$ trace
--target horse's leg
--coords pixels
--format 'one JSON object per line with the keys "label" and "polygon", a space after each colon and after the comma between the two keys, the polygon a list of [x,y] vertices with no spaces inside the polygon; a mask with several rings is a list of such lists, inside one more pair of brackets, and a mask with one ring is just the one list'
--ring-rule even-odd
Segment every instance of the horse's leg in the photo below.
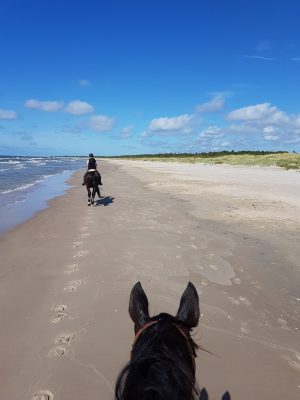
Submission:
{"label": "horse's leg", "polygon": [[96,189],[95,191],[95,186],[93,186],[92,197],[91,203],[93,206],[94,202],[95,195]]}
{"label": "horse's leg", "polygon": [[99,186],[97,186],[97,189],[96,189],[98,197],[101,198]]}
{"label": "horse's leg", "polygon": [[94,186],[94,190],[93,195],[94,193],[94,199],[95,197],[97,192],[98,186],[96,186],[98,185]]}
{"label": "horse's leg", "polygon": [[88,205],[92,204],[91,203],[91,192],[89,187],[87,185],[88,197]]}
{"label": "horse's leg", "polygon": [[97,178],[95,174],[95,171],[93,174],[93,184],[92,199],[92,205],[94,204],[94,200],[97,189]]}

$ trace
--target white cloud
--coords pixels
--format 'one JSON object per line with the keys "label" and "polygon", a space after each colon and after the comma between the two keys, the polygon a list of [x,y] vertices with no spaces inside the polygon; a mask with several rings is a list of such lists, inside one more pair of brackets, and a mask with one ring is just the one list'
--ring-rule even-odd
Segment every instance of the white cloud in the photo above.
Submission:
{"label": "white cloud", "polygon": [[196,106],[196,111],[200,113],[204,113],[215,112],[222,110],[224,106],[224,97],[220,95],[217,95],[210,101],[206,103]]}
{"label": "white cloud", "polygon": [[25,102],[25,107],[32,109],[41,110],[41,111],[50,112],[55,112],[63,108],[63,102],[59,101],[41,101],[34,99],[30,99]]}
{"label": "white cloud", "polygon": [[83,80],[79,80],[79,85],[83,87],[89,86],[91,84],[90,81],[89,81],[85,79],[81,79]]}
{"label": "white cloud", "polygon": [[232,145],[232,143],[228,141],[224,141],[220,143],[220,146],[223,147],[228,147]]}
{"label": "white cloud", "polygon": [[16,112],[12,110],[8,110],[2,109],[0,107],[0,119],[3,120],[12,120],[17,118],[17,116]]}
{"label": "white cloud", "polygon": [[124,139],[128,138],[131,134],[133,129],[133,126],[131,125],[126,127],[125,126],[122,130],[121,128],[121,137]]}
{"label": "white cloud", "polygon": [[154,119],[150,122],[149,129],[151,132],[162,131],[181,131],[186,132],[190,131],[190,126],[193,116],[188,114],[184,114],[177,117],[170,117],[172,118],[165,117]]}
{"label": "white cloud", "polygon": [[242,123],[232,124],[226,129],[226,133],[231,134],[237,133],[243,139],[250,137],[252,142],[263,139],[263,140],[282,145],[289,143],[298,143],[298,139],[300,136],[300,115],[290,114],[285,113],[275,106],[272,106],[269,102],[260,104],[249,106],[234,110],[227,115],[227,120],[235,121],[239,121]]}
{"label": "white cloud", "polygon": [[69,103],[68,104],[65,109],[66,112],[71,114],[74,115],[81,115],[95,111],[94,110],[94,108],[89,103],[78,100],[76,100]]}
{"label": "white cloud", "polygon": [[275,128],[271,125],[272,126],[267,126],[263,128],[264,133],[270,134],[274,132],[275,130]]}
{"label": "white cloud", "polygon": [[300,128],[300,117],[298,114],[295,118],[294,123],[296,128]]}
{"label": "white cloud", "polygon": [[299,136],[295,136],[293,137],[288,140],[286,140],[286,143],[292,144],[296,144],[300,143],[300,136],[298,137]]}
{"label": "white cloud", "polygon": [[216,126],[209,126],[209,127],[201,132],[200,133],[199,137],[212,138],[219,138],[224,136],[224,134],[220,128]]}
{"label": "white cloud", "polygon": [[[156,118],[150,121],[148,128],[139,134],[140,139],[145,145],[153,144],[158,136],[162,136],[168,139],[169,135],[173,135],[172,140],[168,141],[168,146],[174,145],[181,149],[199,147],[208,151],[213,149],[236,148],[271,148],[286,148],[287,143],[298,145],[300,142],[300,114],[290,114],[283,111],[270,103],[266,102],[247,106],[232,110],[220,125],[209,125],[205,124],[205,116],[196,113],[187,114],[183,114],[176,117],[168,117]],[[200,112],[205,112],[209,110],[217,110],[223,108],[225,95],[220,93],[214,93],[211,101],[198,106]],[[120,132],[127,136],[127,127]],[[180,140],[186,142],[181,146]],[[190,135],[181,135],[188,132]],[[226,125],[223,124],[227,121]]]}
{"label": "white cloud", "polygon": [[[166,117],[153,119],[146,130],[140,133],[140,138],[143,143],[147,145],[154,143],[157,136],[163,136],[167,138],[170,134],[174,136],[168,145],[176,145],[178,149],[199,147],[207,151],[215,149],[234,148],[268,148],[285,149],[288,143],[297,146],[300,142],[300,114],[290,114],[282,110],[270,103],[266,103],[254,104],[232,110],[220,125],[207,125],[205,122],[205,116],[198,113],[185,114],[174,117]],[[221,109],[227,96],[222,93],[211,93],[212,99],[210,102],[202,104],[197,107],[197,111],[206,112]],[[180,140],[185,140],[184,146],[180,144]],[[181,135],[188,132],[190,135]],[[226,125],[223,124],[227,121]]]}
{"label": "white cloud", "polygon": [[269,103],[263,103],[255,105],[248,106],[234,110],[227,115],[227,120],[240,120],[250,122],[262,122],[265,124],[280,124],[289,122],[289,118],[284,112],[280,111],[277,107],[273,106]]}
{"label": "white cloud", "polygon": [[260,131],[258,127],[250,125],[249,125],[245,123],[245,124],[230,125],[227,129],[228,133],[239,134],[243,134],[248,133],[246,134],[253,133],[257,133]]}
{"label": "white cloud", "polygon": [[148,137],[149,135],[150,137],[150,132],[148,131],[143,131],[140,135],[141,139],[142,137],[143,139]]}
{"label": "white cloud", "polygon": [[256,55],[245,55],[244,57],[246,58],[255,59],[269,61],[276,61],[277,59],[278,58],[268,57]]}
{"label": "white cloud", "polygon": [[277,141],[279,138],[279,136],[275,135],[265,135],[264,138],[265,140],[270,141]]}
{"label": "white cloud", "polygon": [[87,120],[87,125],[91,130],[99,132],[110,131],[114,128],[116,122],[114,118],[104,115],[97,115],[90,117],[88,121]]}

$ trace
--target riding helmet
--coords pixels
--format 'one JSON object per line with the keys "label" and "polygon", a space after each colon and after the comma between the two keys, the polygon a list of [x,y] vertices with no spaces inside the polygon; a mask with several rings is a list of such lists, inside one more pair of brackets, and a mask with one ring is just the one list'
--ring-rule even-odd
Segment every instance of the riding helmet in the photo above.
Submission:
{"label": "riding helmet", "polygon": [[92,152],[91,154],[90,152],[89,157],[94,157]]}

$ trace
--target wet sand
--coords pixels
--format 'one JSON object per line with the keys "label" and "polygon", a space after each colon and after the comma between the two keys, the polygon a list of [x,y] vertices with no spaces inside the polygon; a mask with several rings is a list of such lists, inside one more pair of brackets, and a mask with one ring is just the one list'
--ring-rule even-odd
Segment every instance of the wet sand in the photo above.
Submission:
{"label": "wet sand", "polygon": [[181,295],[189,279],[195,284],[200,295],[201,319],[194,335],[199,344],[216,355],[200,351],[197,360],[197,375],[199,386],[207,388],[212,399],[219,399],[224,390],[230,390],[233,399],[295,400],[300,394],[300,294],[299,290],[300,274],[300,174],[276,169],[133,162],[127,161],[102,161],[101,166],[104,184],[102,198],[94,208],[87,207],[86,192],[81,185],[82,173],[77,173],[71,181],[72,187],[66,195],[52,200],[48,208],[0,238],[1,263],[0,274],[0,312],[1,320],[0,341],[1,375],[0,398],[14,400],[24,399],[47,400],[43,393],[50,399],[72,400],[86,398],[113,399],[113,389],[117,374],[128,359],[133,337],[133,327],[127,312],[129,294],[133,284],[140,279],[149,298],[151,314],[165,312],[176,313]]}

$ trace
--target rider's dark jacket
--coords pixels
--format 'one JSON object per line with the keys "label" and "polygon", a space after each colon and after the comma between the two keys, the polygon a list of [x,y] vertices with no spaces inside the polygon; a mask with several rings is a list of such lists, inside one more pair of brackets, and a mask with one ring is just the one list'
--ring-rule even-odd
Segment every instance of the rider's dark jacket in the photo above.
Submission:
{"label": "rider's dark jacket", "polygon": [[97,169],[97,164],[95,158],[91,157],[92,158],[89,158],[88,166],[88,170],[93,169]]}

